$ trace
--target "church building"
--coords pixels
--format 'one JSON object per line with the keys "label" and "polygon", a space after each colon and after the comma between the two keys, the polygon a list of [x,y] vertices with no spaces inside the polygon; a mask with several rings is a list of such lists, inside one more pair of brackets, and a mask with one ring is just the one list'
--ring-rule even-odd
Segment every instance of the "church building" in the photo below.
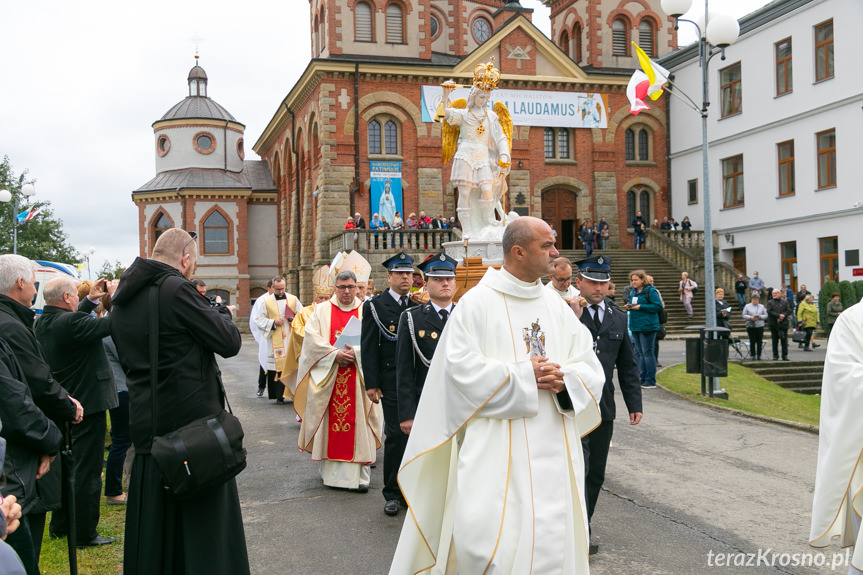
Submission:
{"label": "church building", "polygon": [[139,210],[140,257],[150,257],[156,240],[163,231],[175,227],[196,232],[198,239],[198,266],[194,278],[205,281],[208,295],[219,295],[225,303],[238,305],[238,316],[249,317],[251,300],[266,292],[266,281],[279,273],[278,248],[273,240],[278,235],[276,210],[277,190],[265,160],[245,160],[244,127],[226,109],[208,97],[208,77],[200,65],[196,64],[188,74],[188,95],[170,109],[153,125],[156,168],[156,176],[131,194]]}
{"label": "church building", "polygon": [[665,98],[650,103],[653,109],[631,116],[625,88],[638,62],[630,41],[634,41],[656,58],[677,47],[672,21],[660,12],[659,0],[542,0],[551,10],[551,40],[532,23],[532,12],[515,1],[489,0],[310,0],[311,57],[306,70],[281,102],[273,103],[274,115],[253,149],[264,159],[278,190],[279,270],[288,277],[288,290],[309,300],[313,267],[330,261],[330,239],[342,233],[346,217],[359,211],[366,220],[381,210],[383,189],[392,194],[403,218],[411,212],[455,216],[456,193],[449,181],[451,165],[441,165],[441,126],[433,121],[444,80],[469,87],[475,67],[492,59],[502,78],[490,101],[504,101],[513,117],[512,165],[505,202],[506,209],[543,218],[556,229],[561,250],[581,247],[577,238],[579,223],[604,217],[611,225],[610,247],[631,246],[627,226],[639,209],[650,219],[669,214]]}

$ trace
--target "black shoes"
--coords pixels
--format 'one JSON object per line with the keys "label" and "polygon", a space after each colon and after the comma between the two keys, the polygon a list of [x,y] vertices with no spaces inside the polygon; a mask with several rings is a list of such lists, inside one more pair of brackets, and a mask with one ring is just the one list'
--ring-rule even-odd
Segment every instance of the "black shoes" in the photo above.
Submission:
{"label": "black shoes", "polygon": [[599,545],[591,540],[589,542],[589,555],[593,555],[597,554],[599,549]]}
{"label": "black shoes", "polygon": [[807,347],[802,350],[805,352],[812,352],[813,350]]}
{"label": "black shoes", "polygon": [[363,493],[361,494],[367,493],[369,489],[369,485],[359,485],[357,488],[349,489],[349,491],[357,493]]}
{"label": "black shoes", "polygon": [[813,349],[816,348],[821,347],[821,345],[816,343],[812,343],[812,347]]}
{"label": "black shoes", "polygon": [[116,539],[113,537],[109,537],[98,535],[88,542],[80,543],[76,544],[78,548],[91,547],[98,546],[102,546],[114,543]]}
{"label": "black shoes", "polygon": [[276,399],[276,404],[284,404],[286,403],[283,397],[281,397]]}
{"label": "black shoes", "polygon": [[787,357],[783,357],[782,360],[783,361],[789,361],[791,360]]}
{"label": "black shoes", "polygon": [[385,513],[390,516],[394,516],[398,514],[400,507],[400,502],[397,500],[388,500],[385,505],[384,510]]}
{"label": "black shoes", "polygon": [[257,397],[261,397],[263,396],[264,388],[258,388],[256,395]]}

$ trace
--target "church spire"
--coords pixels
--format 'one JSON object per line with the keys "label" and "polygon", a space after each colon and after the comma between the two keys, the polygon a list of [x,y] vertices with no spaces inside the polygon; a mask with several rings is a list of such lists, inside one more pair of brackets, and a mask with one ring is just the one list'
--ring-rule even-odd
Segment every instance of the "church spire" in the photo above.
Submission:
{"label": "church spire", "polygon": [[199,55],[196,49],[195,58],[195,66],[190,71],[188,76],[189,92],[189,96],[198,96],[207,97],[207,76],[204,70],[198,63]]}

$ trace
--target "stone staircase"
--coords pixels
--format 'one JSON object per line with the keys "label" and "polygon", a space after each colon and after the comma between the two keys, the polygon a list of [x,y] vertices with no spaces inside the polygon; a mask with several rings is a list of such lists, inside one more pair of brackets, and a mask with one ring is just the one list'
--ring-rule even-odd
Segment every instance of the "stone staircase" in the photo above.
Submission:
{"label": "stone staircase", "polygon": [[[623,288],[629,284],[629,273],[635,270],[643,269],[654,278],[654,285],[662,295],[668,315],[668,322],[666,328],[668,339],[678,339],[686,337],[697,337],[697,332],[685,331],[686,326],[704,325],[705,311],[705,300],[703,291],[700,287],[692,303],[694,314],[694,318],[688,318],[682,303],[679,298],[678,287],[682,270],[670,264],[663,258],[649,249],[642,250],[622,249],[608,249],[602,251],[594,250],[593,255],[609,255],[612,260],[612,280],[616,286],[616,302],[623,304]],[[730,298],[726,297],[732,308],[732,328],[734,337],[747,337],[740,310],[734,295],[730,293]],[[585,258],[585,250],[562,250],[561,255],[573,262]]]}
{"label": "stone staircase", "polygon": [[823,372],[823,361],[797,361],[785,362],[763,361],[744,361],[740,364],[751,369],[760,376],[782,387],[799,393],[810,394],[820,394]]}

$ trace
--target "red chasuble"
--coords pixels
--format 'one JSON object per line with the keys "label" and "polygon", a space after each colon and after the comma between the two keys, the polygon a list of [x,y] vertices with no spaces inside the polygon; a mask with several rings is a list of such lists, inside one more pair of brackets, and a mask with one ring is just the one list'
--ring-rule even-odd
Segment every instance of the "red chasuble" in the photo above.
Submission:
{"label": "red chasuble", "polygon": [[[329,423],[327,447],[327,459],[333,461],[353,461],[354,456],[356,409],[355,397],[357,369],[355,363],[345,367],[338,367],[334,386],[330,399],[328,409],[328,419]],[[336,305],[332,305],[331,309],[330,332],[330,343],[334,344],[351,317],[358,317],[359,308],[349,311],[343,311]]]}

